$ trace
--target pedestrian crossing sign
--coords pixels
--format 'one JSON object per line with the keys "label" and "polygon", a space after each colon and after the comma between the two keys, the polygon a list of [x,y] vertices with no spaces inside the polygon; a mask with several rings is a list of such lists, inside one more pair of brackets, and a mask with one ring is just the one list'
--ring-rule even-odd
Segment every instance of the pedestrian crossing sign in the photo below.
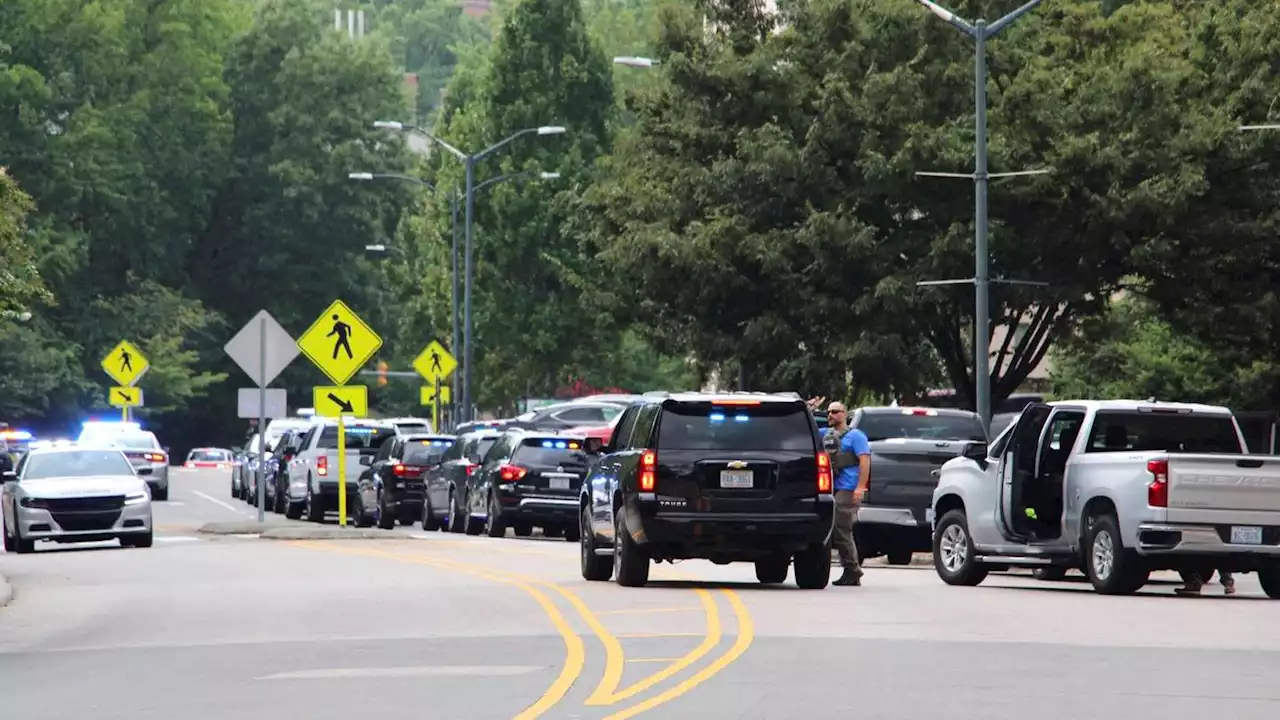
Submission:
{"label": "pedestrian crossing sign", "polygon": [[107,374],[121,386],[131,387],[136,384],[149,369],[149,363],[145,356],[133,345],[128,340],[123,340],[102,359],[101,366]]}
{"label": "pedestrian crossing sign", "polygon": [[442,344],[437,341],[433,340],[417,357],[413,362],[413,366],[425,379],[433,381],[438,380],[442,382],[448,379],[457,367],[457,361]]}
{"label": "pedestrian crossing sign", "polygon": [[297,342],[299,350],[330,378],[337,385],[345,385],[358,370],[368,362],[382,345],[382,339],[341,300],[335,300],[300,337]]}

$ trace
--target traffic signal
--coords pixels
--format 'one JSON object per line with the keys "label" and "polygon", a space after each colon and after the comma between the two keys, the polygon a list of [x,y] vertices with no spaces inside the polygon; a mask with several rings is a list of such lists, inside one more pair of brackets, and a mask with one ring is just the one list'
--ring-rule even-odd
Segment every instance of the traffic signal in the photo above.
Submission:
{"label": "traffic signal", "polygon": [[377,384],[380,386],[385,386],[388,384],[387,371],[389,369],[389,365],[384,360],[379,360],[377,364],[378,375]]}

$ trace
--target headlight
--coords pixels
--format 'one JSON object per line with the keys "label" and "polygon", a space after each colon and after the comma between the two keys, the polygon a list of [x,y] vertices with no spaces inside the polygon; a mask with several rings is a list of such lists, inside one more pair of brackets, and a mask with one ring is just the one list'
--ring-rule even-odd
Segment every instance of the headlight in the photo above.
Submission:
{"label": "headlight", "polygon": [[146,502],[151,498],[148,492],[140,492],[126,496],[125,503],[127,505],[134,505]]}
{"label": "headlight", "polygon": [[47,500],[36,498],[25,497],[20,500],[20,505],[27,508],[48,509],[49,505]]}

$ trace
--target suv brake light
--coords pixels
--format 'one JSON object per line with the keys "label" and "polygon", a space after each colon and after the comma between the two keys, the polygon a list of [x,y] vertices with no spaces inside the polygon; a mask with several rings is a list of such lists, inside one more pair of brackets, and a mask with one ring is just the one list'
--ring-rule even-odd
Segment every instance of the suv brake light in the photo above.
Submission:
{"label": "suv brake light", "polygon": [[505,482],[513,482],[521,479],[529,472],[525,468],[513,465],[504,465],[500,467],[500,479]]}
{"label": "suv brake light", "polygon": [[328,470],[328,463],[327,456],[322,455],[317,460],[317,474],[321,476],[327,476]]}
{"label": "suv brake light", "polygon": [[1148,506],[1166,508],[1168,504],[1168,458],[1147,460],[1147,471],[1154,477],[1147,487],[1148,493]]}
{"label": "suv brake light", "polygon": [[470,463],[466,465],[466,473],[468,477],[474,474],[478,466],[479,465]]}
{"label": "suv brake light", "polygon": [[657,467],[655,450],[644,450],[640,459],[640,476],[639,480],[640,490],[646,492],[653,492],[656,486],[656,471]]}
{"label": "suv brake light", "polygon": [[816,457],[817,463],[817,489],[819,493],[824,494],[832,493],[832,474],[829,455],[825,452],[819,452]]}
{"label": "suv brake light", "polygon": [[413,465],[407,465],[398,463],[392,467],[395,476],[400,477],[412,476],[420,473],[425,469],[421,467]]}

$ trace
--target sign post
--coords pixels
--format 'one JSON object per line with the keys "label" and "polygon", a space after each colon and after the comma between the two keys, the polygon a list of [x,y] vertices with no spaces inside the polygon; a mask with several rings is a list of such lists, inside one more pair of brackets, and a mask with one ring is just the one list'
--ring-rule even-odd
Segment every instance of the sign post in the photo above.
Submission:
{"label": "sign post", "polygon": [[413,367],[431,384],[422,388],[420,395],[421,405],[432,405],[434,422],[433,430],[440,433],[441,405],[450,401],[449,387],[441,385],[456,370],[457,362],[450,352],[438,341],[432,340],[413,362]]}
{"label": "sign post", "polygon": [[284,390],[270,390],[272,397],[280,401],[268,407],[268,385],[299,354],[294,340],[266,310],[261,310],[224,346],[224,350],[257,384],[257,408],[245,402],[245,393],[241,391],[238,404],[238,415],[245,417],[246,413],[256,417],[258,432],[258,466],[256,475],[258,522],[265,522],[265,493],[266,417],[282,417],[288,412],[284,398],[276,398],[277,394],[283,395]]}
{"label": "sign post", "polygon": [[341,300],[335,300],[297,341],[297,348],[333,381],[336,387],[317,387],[312,391],[317,415],[333,417],[336,413],[338,440],[338,509],[340,526],[346,526],[347,519],[345,419],[349,416],[356,416],[357,402],[361,407],[360,417],[367,411],[367,386],[345,386],[351,377],[373,357],[382,344],[382,339]]}

